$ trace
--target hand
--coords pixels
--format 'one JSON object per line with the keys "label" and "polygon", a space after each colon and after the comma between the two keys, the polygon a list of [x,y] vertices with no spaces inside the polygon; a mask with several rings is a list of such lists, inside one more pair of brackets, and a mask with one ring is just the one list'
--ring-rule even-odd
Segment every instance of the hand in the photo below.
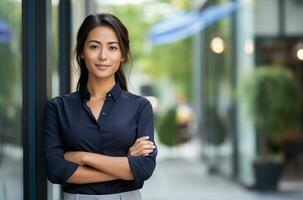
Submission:
{"label": "hand", "polygon": [[148,156],[149,153],[153,152],[153,151],[155,148],[154,143],[148,140],[150,138],[147,136],[143,136],[145,137],[138,138],[134,144],[129,150],[128,155],[133,156]]}
{"label": "hand", "polygon": [[87,154],[88,154],[88,152],[76,151],[68,151],[70,152],[66,152],[64,155],[65,160],[67,160],[71,162],[75,163],[82,166],[85,165],[83,161],[83,157]]}

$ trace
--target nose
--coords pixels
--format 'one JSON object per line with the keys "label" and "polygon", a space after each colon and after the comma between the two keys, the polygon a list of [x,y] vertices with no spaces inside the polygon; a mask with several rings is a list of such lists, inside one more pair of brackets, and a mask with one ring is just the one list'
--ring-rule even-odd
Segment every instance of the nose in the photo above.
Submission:
{"label": "nose", "polygon": [[99,55],[99,59],[102,60],[106,60],[107,59],[106,50],[101,48]]}

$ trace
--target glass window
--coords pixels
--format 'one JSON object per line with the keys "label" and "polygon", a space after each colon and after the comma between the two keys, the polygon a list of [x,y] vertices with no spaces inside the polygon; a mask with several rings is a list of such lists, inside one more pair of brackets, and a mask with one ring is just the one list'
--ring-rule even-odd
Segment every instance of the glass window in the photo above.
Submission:
{"label": "glass window", "polygon": [[22,90],[21,55],[21,9],[22,11],[21,1],[3,0],[0,3],[0,78],[1,82],[0,87],[0,178],[0,199],[10,200],[23,199],[23,158],[22,135],[21,127],[22,125]]}
{"label": "glass window", "polygon": [[[232,143],[235,131],[232,116],[233,107],[232,102],[232,98],[235,92],[233,84],[234,72],[232,61],[234,50],[232,44],[233,40],[232,35],[232,16],[230,15],[223,18],[205,29],[204,47],[206,51],[204,63],[204,74],[202,86],[205,92],[204,96],[205,104],[205,119],[205,132],[203,137],[203,141],[207,147],[204,153],[209,159],[210,168],[216,172],[219,171],[227,176],[231,176],[233,172],[232,165],[232,158],[233,154]],[[214,5],[218,5],[218,3],[214,3]]]}
{"label": "glass window", "polygon": [[[47,91],[48,99],[59,95],[59,76],[58,72],[59,62],[59,25],[59,0],[51,0],[50,4],[51,3],[48,15],[47,14],[48,19],[47,30],[48,28],[47,34],[48,32],[47,39],[47,78],[48,76],[47,85]],[[60,185],[48,183],[47,189],[48,193],[47,196],[48,200],[59,200],[61,192]]]}

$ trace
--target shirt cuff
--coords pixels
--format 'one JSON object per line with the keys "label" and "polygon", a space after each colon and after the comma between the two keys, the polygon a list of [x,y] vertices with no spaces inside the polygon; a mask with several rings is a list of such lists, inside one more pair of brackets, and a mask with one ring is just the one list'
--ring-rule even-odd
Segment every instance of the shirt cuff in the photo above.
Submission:
{"label": "shirt cuff", "polygon": [[72,176],[79,166],[79,165],[75,163],[69,162],[64,171],[64,174],[62,176],[62,183],[67,183],[67,180]]}

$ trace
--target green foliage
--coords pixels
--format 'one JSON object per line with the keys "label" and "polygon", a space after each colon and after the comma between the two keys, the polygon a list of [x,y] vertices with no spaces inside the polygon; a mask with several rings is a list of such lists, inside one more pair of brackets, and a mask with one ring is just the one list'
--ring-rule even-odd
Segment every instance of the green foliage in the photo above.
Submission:
{"label": "green foliage", "polygon": [[241,81],[240,95],[245,101],[247,110],[254,121],[256,127],[264,134],[266,134],[267,138],[276,142],[285,131],[292,130],[298,125],[300,118],[300,99],[295,79],[292,73],[287,69],[280,67],[257,67],[248,77],[244,77]]}
{"label": "green foliage", "polygon": [[157,119],[157,128],[160,141],[162,143],[168,146],[172,147],[177,145],[178,141],[177,129],[176,114],[176,109],[175,107],[170,109],[162,116],[159,116]]}
{"label": "green foliage", "polygon": [[146,12],[149,12],[148,8],[153,4],[159,3],[166,3],[172,7],[185,10],[189,9],[190,5],[188,0],[159,0],[157,1],[153,1],[146,4],[132,5],[128,5],[123,7],[117,6],[108,7],[106,11],[112,13],[119,17],[128,28],[131,42],[131,49],[133,57],[133,65],[137,68],[135,69],[147,74],[155,80],[162,78],[169,78],[174,84],[178,93],[184,96],[191,97],[192,87],[192,66],[191,39],[186,39],[172,44],[164,45],[159,45],[151,47],[150,51],[146,51],[147,44],[146,38],[151,27],[160,20],[166,17],[162,12],[158,12],[152,11],[151,13],[155,12],[152,17],[147,17]]}
{"label": "green foliage", "polygon": [[186,40],[179,41],[175,43],[167,45],[161,45],[153,47],[148,59],[146,59],[144,71],[151,75],[155,78],[161,77],[168,77],[175,85],[178,92],[183,91],[185,95],[191,97],[192,85],[192,54],[191,50],[192,48],[191,43],[191,39],[184,39]]}
{"label": "green foliage", "polygon": [[225,142],[227,130],[226,129],[223,120],[219,114],[217,110],[217,107],[213,106],[209,106],[206,119],[207,133],[207,142],[215,146],[223,144],[224,140]]}
{"label": "green foliage", "polygon": [[144,56],[144,45],[145,37],[149,28],[151,25],[150,23],[145,21],[142,13],[143,7],[139,5],[129,5],[124,7],[118,6],[113,6],[109,8],[109,12],[113,13],[115,15],[125,24],[128,29],[129,32],[130,40],[132,55],[135,60],[139,60],[143,58]]}
{"label": "green foliage", "polygon": [[[14,92],[15,87],[14,87],[17,80],[21,80],[21,67],[20,69],[21,60],[20,59],[21,49],[16,49],[16,46],[20,44],[21,32],[21,21],[20,17],[21,9],[21,5],[16,3],[11,2],[7,2],[3,1],[5,2],[0,2],[0,19],[9,24],[12,31],[11,36],[11,41],[8,43],[0,44],[0,54],[2,59],[0,59],[0,78],[1,82],[0,87],[0,93],[2,97],[12,95],[15,91]],[[0,103],[5,100],[0,99]]]}
{"label": "green foliage", "polygon": [[21,83],[21,37],[21,13],[22,7],[20,2],[10,1],[0,1],[0,19],[8,24],[10,28],[11,32],[11,39],[5,43],[0,43],[0,53],[1,57],[0,62],[0,78],[1,82],[0,87],[0,130],[1,128],[0,137],[0,142],[13,142],[17,144],[22,144],[21,131],[21,127],[22,123],[21,118],[22,111],[21,110],[21,98],[22,100],[21,88],[22,84]]}

